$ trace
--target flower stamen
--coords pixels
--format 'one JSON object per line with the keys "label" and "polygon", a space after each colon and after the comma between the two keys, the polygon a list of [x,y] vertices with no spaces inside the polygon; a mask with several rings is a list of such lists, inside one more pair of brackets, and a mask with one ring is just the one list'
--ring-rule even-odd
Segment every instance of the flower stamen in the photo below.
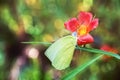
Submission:
{"label": "flower stamen", "polygon": [[77,30],[77,35],[80,36],[87,34],[87,27],[85,25],[81,25]]}

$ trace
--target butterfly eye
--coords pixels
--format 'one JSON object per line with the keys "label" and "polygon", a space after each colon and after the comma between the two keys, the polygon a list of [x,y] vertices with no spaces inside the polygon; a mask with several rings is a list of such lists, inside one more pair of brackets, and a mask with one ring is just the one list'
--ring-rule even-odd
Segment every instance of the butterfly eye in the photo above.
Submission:
{"label": "butterfly eye", "polygon": [[77,37],[77,32],[73,32],[72,35],[72,36]]}

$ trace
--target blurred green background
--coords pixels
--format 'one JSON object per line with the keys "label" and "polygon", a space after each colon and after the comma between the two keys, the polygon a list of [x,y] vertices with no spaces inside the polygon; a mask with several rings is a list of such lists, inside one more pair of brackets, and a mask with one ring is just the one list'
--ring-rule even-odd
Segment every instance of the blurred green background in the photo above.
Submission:
{"label": "blurred green background", "polygon": [[[70,34],[64,27],[64,22],[73,17],[77,17],[78,13],[81,11],[87,11],[92,12],[94,16],[99,18],[99,25],[97,29],[90,33],[94,36],[96,42],[91,45],[88,45],[88,46],[99,49],[101,45],[106,44],[111,46],[118,50],[118,54],[119,53],[120,47],[120,41],[119,43],[120,37],[120,0],[0,0],[0,80],[60,80],[60,77],[66,74],[74,68],[91,59],[93,55],[93,54],[88,53],[83,51],[78,51],[76,50],[70,67],[65,70],[59,71],[53,68],[50,63],[48,59],[44,56],[44,53],[48,46],[49,45],[42,45],[38,43],[36,44],[24,44],[20,42],[26,42],[30,41],[35,42],[53,42],[62,37],[66,35]],[[101,60],[95,63],[72,79],[70,80],[120,80],[120,61],[116,59],[112,58],[108,60],[105,60],[101,59]]]}

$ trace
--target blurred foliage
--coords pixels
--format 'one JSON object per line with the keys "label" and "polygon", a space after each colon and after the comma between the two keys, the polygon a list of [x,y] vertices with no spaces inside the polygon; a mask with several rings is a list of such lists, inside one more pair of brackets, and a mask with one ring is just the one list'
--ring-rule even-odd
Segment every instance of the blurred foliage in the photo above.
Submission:
{"label": "blurred foliage", "polygon": [[[64,22],[71,18],[76,16],[80,11],[88,11],[92,12],[95,16],[99,18],[99,27],[93,32],[91,32],[93,36],[100,38],[100,40],[96,39],[94,40],[98,40],[96,42],[100,44],[101,45],[96,45],[98,49],[103,44],[107,44],[117,49],[117,50],[120,50],[120,40],[119,42],[120,36],[120,0],[0,0],[0,80],[14,80],[16,79],[10,76],[11,73],[14,73],[15,77],[19,80],[54,80],[59,80],[61,76],[68,73],[69,72],[74,68],[84,63],[88,60],[92,58],[93,54],[90,54],[86,52],[76,50],[70,67],[68,69],[61,71],[57,71],[53,69],[49,62],[49,60],[47,64],[46,57],[42,55],[44,54],[46,47],[42,45],[38,44],[30,44],[24,45],[20,42],[24,41],[43,42],[53,42],[62,37],[71,33],[64,29]],[[112,58],[108,61],[105,61],[101,59],[100,61],[93,64],[91,66],[75,77],[71,80],[120,80],[119,73],[120,75],[120,61],[115,59],[116,58]],[[36,47],[38,48],[36,48],[39,52],[39,56],[36,60],[32,59],[25,53],[30,53],[26,51],[29,46]],[[22,63],[15,65],[17,61],[19,58],[19,56],[30,58],[22,61],[19,61]],[[92,47],[96,48],[96,46],[91,45],[87,45],[88,47]],[[30,65],[27,65],[27,62],[30,62]],[[14,72],[19,72],[18,73],[18,77],[17,74]],[[24,68],[21,67],[25,64]]]}

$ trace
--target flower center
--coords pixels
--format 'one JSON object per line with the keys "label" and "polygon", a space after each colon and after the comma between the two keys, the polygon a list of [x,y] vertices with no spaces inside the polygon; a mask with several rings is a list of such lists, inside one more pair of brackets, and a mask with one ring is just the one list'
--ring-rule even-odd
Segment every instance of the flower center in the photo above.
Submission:
{"label": "flower center", "polygon": [[80,36],[87,34],[87,26],[83,25],[81,25],[77,30],[77,35]]}

